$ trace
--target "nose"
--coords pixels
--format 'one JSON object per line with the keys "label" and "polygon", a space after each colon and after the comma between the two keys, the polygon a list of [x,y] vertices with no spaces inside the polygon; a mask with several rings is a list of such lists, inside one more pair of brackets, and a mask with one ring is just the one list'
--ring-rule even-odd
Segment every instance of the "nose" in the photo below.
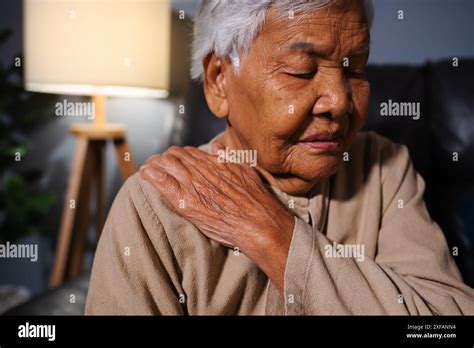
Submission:
{"label": "nose", "polygon": [[313,115],[329,117],[334,119],[339,118],[351,113],[353,108],[350,89],[342,69],[334,69],[334,68],[329,71],[320,71],[319,78],[315,79],[316,85],[315,91],[316,99],[312,111]]}

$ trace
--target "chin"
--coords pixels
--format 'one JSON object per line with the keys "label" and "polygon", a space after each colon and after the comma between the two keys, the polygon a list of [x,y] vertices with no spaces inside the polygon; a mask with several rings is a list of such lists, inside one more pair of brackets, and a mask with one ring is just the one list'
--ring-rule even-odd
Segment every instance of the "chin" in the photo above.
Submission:
{"label": "chin", "polygon": [[312,159],[310,163],[305,163],[302,169],[302,177],[312,180],[320,180],[330,176],[334,174],[337,170],[341,162],[342,157],[338,154],[332,155],[325,155],[317,156],[317,158]]}

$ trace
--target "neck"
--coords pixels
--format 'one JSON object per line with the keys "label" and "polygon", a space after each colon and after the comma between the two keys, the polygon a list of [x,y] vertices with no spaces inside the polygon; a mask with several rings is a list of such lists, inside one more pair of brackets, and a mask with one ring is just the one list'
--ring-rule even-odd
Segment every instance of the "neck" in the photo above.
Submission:
{"label": "neck", "polygon": [[[283,192],[293,196],[301,196],[305,197],[310,195],[317,182],[309,182],[290,174],[286,175],[276,175],[259,166],[257,161],[256,169],[267,183]],[[224,133],[217,139],[223,146],[233,150],[248,149],[248,147],[240,139],[233,129],[229,127],[227,127]]]}

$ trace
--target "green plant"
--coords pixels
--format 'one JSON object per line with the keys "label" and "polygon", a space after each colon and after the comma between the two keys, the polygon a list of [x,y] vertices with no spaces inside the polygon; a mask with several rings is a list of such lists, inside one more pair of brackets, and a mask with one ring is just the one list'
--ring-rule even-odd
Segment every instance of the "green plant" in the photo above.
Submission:
{"label": "green plant", "polygon": [[[51,116],[46,113],[44,101],[35,100],[34,95],[25,91],[23,87],[23,73],[22,64],[16,67],[13,61],[10,67],[5,67],[0,63],[0,197],[0,241],[13,240],[32,233],[45,233],[46,229],[44,225],[46,217],[56,197],[50,192],[42,192],[37,186],[42,173],[37,170],[23,170],[22,161],[26,160],[30,149],[29,136],[36,127],[48,120]],[[11,33],[3,30],[0,34],[0,48],[7,41]]]}

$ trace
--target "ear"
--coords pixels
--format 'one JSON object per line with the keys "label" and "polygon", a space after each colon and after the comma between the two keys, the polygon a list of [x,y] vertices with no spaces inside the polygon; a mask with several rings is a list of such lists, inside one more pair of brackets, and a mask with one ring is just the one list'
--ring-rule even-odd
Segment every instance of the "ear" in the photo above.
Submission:
{"label": "ear", "polygon": [[218,117],[221,118],[227,117],[229,113],[228,100],[228,96],[226,90],[225,70],[229,67],[223,59],[216,57],[215,53],[211,53],[205,57],[203,61],[204,75],[204,92],[207,103],[212,113]]}

